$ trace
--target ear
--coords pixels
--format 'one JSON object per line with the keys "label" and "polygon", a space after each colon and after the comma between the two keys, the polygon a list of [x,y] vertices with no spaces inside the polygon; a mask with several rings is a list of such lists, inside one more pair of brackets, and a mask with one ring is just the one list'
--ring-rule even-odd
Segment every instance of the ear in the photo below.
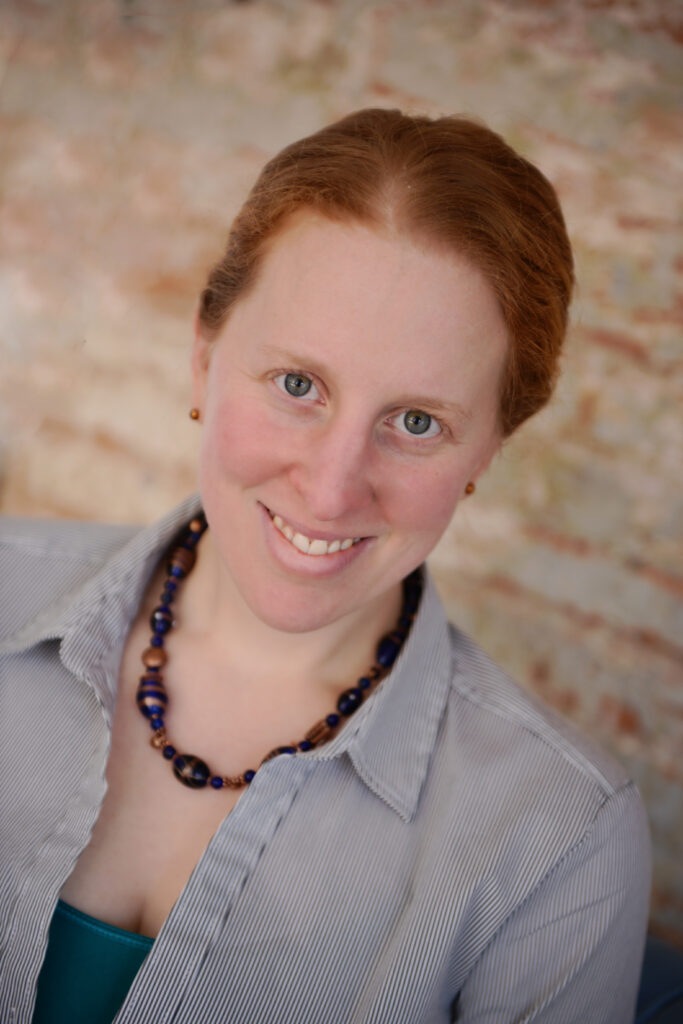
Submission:
{"label": "ear", "polygon": [[202,411],[204,402],[209,365],[213,344],[206,338],[199,319],[199,312],[197,308],[194,317],[194,337],[191,356],[192,388],[192,405]]}

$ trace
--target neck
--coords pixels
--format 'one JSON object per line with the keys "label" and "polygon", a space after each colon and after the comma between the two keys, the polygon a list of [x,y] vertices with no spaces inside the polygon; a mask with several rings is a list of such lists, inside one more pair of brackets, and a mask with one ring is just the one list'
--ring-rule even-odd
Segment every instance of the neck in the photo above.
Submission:
{"label": "neck", "polygon": [[402,593],[398,584],[375,601],[364,605],[353,613],[309,632],[289,632],[274,628],[257,617],[244,600],[229,572],[223,564],[209,530],[200,542],[196,567],[184,585],[182,612],[183,636],[192,636],[201,646],[207,658],[224,671],[226,679],[248,679],[251,688],[272,686],[275,679],[278,687],[302,695],[313,690],[329,690],[334,695],[338,694],[340,686],[351,685],[373,660],[379,638],[394,627],[401,609]]}

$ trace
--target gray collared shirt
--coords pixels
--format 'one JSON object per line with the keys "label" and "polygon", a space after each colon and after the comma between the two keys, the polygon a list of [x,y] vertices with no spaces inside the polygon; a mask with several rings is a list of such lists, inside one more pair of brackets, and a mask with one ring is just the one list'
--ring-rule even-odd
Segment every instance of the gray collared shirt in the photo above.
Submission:
{"label": "gray collared shirt", "polygon": [[[279,756],[264,765],[212,839],[156,939],[116,1019],[118,1024],[166,1024],[344,1022],[510,1024],[627,1024],[632,1021],[646,924],[650,865],[648,829],[640,797],[618,765],[510,681],[470,640],[447,623],[438,597],[429,579],[414,627],[392,672],[328,745],[305,754]],[[121,654],[129,626],[160,554],[198,505],[192,498],[155,526],[145,529],[6,519],[0,527],[0,1015],[1,1024],[28,1024],[51,918],[61,888],[88,841],[105,793],[104,776]]]}

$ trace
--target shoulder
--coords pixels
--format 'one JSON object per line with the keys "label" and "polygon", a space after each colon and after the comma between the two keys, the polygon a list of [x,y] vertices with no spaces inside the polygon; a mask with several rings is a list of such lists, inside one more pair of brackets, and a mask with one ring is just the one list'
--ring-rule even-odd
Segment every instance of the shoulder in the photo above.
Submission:
{"label": "shoulder", "polygon": [[614,898],[616,907],[619,893],[630,892],[639,915],[646,904],[649,881],[650,845],[647,818],[640,795],[625,769],[587,736],[520,687],[471,640],[451,626],[452,669],[447,711],[435,760],[435,772],[444,781],[438,806],[443,832],[456,851],[458,866],[470,865],[473,892],[485,895],[492,889],[501,897],[495,929],[530,899],[534,902],[530,932],[560,918],[571,900],[581,902],[582,894],[592,892],[596,903]]}
{"label": "shoulder", "polygon": [[0,636],[7,637],[95,575],[106,562],[127,543],[138,530],[136,526],[104,525],[86,522],[8,517],[0,517]]}
{"label": "shoulder", "polygon": [[599,802],[611,796],[630,781],[622,766],[575,726],[515,682],[467,636],[451,624],[450,629],[453,664],[451,687],[452,699],[459,708],[467,707],[479,730],[496,738],[502,746],[498,752],[503,762],[509,759],[510,765],[524,766],[527,778],[535,764],[542,765],[545,773],[552,766],[554,775],[576,785],[580,784]]}

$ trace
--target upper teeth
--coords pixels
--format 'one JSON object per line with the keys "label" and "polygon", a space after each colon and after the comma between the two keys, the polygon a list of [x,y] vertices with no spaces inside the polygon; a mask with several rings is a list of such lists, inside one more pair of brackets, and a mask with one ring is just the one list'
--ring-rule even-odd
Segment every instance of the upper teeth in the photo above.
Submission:
{"label": "upper teeth", "polygon": [[273,515],[272,520],[276,528],[301,552],[311,555],[324,555],[348,549],[361,538],[354,538],[336,539],[330,542],[320,539],[312,539],[296,531],[278,515]]}

